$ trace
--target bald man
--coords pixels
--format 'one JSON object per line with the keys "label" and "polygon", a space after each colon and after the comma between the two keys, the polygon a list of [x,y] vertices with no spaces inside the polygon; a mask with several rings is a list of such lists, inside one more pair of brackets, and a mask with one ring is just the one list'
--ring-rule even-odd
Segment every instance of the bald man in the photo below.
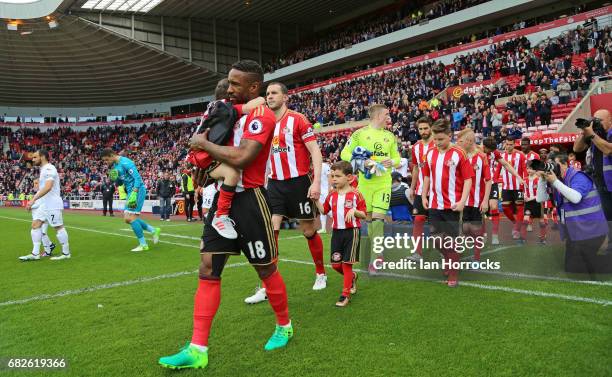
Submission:
{"label": "bald man", "polygon": [[[573,147],[573,152],[578,153],[583,152],[590,148],[593,156],[592,160],[593,174],[593,179],[599,193],[601,200],[601,204],[608,222],[609,234],[612,235],[612,117],[610,111],[605,109],[600,109],[595,112],[594,117],[600,120],[606,133],[606,139],[600,136],[595,134],[591,125],[583,130],[581,135],[576,140]],[[612,242],[608,242],[608,252],[612,252]]]}

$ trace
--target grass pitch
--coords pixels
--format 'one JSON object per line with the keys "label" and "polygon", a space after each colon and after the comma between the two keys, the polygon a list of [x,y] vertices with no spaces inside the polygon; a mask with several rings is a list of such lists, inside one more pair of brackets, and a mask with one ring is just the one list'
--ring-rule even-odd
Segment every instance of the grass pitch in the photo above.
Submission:
{"label": "grass pitch", "polygon": [[[194,293],[197,286],[198,247],[201,224],[187,224],[182,219],[168,223],[151,220],[152,225],[162,227],[162,242],[142,254],[129,251],[137,242],[123,219],[71,212],[64,213],[73,259],[57,261],[18,262],[17,257],[31,251],[29,228],[30,214],[21,209],[1,209],[0,219],[0,357],[43,357],[64,358],[69,366],[63,371],[21,371],[0,369],[0,375],[27,376],[185,376],[206,375],[229,376],[257,375],[288,376],[611,376],[610,347],[612,340],[612,285],[609,280],[593,284],[580,283],[556,270],[553,256],[562,252],[560,248],[523,248],[521,257],[512,259],[513,247],[488,254],[488,258],[508,262],[508,271],[523,273],[520,279],[504,276],[486,276],[463,282],[454,290],[434,280],[443,278],[437,271],[415,276],[431,280],[376,278],[361,277],[358,291],[348,308],[340,309],[333,306],[341,291],[341,276],[328,267],[328,289],[313,292],[314,270],[305,240],[295,231],[280,231],[280,268],[286,283],[295,336],[286,349],[266,353],[262,348],[274,328],[274,317],[268,303],[251,306],[242,303],[258,283],[257,276],[244,257],[232,257],[223,275],[222,303],[214,323],[210,340],[209,367],[205,370],[173,372],[157,366],[158,357],[174,353],[190,339]],[[325,258],[329,260],[329,236],[324,234]],[[544,264],[548,266],[520,268],[524,265]],[[54,230],[49,233],[56,244]],[[542,254],[533,262],[535,252]]]}

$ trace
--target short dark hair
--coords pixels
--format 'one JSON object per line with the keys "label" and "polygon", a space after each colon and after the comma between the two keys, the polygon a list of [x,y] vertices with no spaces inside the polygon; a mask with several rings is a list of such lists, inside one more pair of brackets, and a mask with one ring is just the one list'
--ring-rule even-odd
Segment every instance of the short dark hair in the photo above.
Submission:
{"label": "short dark hair", "polygon": [[104,148],[106,149],[103,149],[100,155],[102,157],[111,157],[117,154],[113,149],[109,148]]}
{"label": "short dark hair", "polygon": [[272,85],[276,85],[280,87],[281,91],[284,95],[288,95],[288,89],[286,85],[282,83],[277,81],[273,81],[268,84],[267,87],[269,87]]}
{"label": "short dark hair", "polygon": [[492,137],[488,137],[484,139],[482,143],[484,147],[485,147],[491,150],[496,150],[497,148],[497,144],[494,138]]}
{"label": "short dark hair", "polygon": [[530,143],[530,138],[527,137],[523,137],[521,140],[521,142],[525,142]]}
{"label": "short dark hair", "polygon": [[228,99],[229,98],[228,91],[229,86],[229,82],[227,78],[223,78],[217,83],[214,94],[216,100]]}
{"label": "short dark hair", "polygon": [[353,174],[353,168],[352,166],[349,162],[342,160],[336,162],[332,165],[330,169],[336,171],[340,171],[345,175]]}
{"label": "short dark hair", "polygon": [[241,60],[236,62],[232,64],[231,68],[242,72],[249,73],[253,76],[253,81],[264,82],[264,72],[262,67],[255,61],[247,59]]}
{"label": "short dark hair", "polygon": [[48,150],[44,148],[41,148],[37,150],[37,151],[40,156],[44,156],[47,161],[49,160],[49,154]]}

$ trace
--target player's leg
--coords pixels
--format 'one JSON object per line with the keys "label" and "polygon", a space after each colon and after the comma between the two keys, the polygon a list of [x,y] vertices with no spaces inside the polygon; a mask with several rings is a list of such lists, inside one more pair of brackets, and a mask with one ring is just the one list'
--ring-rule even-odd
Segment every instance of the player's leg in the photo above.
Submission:
{"label": "player's leg", "polygon": [[[372,198],[372,222],[370,226],[371,230],[369,236],[371,245],[374,245],[374,240],[384,237],[384,224],[385,216],[388,210],[390,201],[391,189],[390,187],[379,187],[374,192]],[[376,254],[376,258],[382,261],[384,258],[383,252]]]}
{"label": "player's leg", "polygon": [[539,226],[539,245],[546,245],[547,231],[548,223],[546,217],[547,216],[543,216],[542,203],[536,203],[535,209],[533,212],[532,217],[538,220]]}
{"label": "player's leg", "polygon": [[141,189],[138,193],[137,203],[135,208],[129,211],[135,216],[132,222],[137,222],[144,233],[145,230],[153,235],[153,244],[158,244],[161,231],[160,227],[154,227],[147,223],[147,222],[140,218],[140,214],[144,205],[147,193],[146,190]]}
{"label": "player's leg", "polygon": [[238,239],[244,254],[255,269],[265,288],[268,299],[276,317],[276,327],[274,333],[263,348],[268,351],[286,346],[293,335],[293,330],[289,316],[286,286],[276,264],[278,256],[278,251],[271,222],[272,215],[268,198],[266,193],[262,188],[248,189],[235,197],[235,204],[241,209],[232,211],[231,216],[235,217],[238,230],[242,237]]}
{"label": "player's leg", "polygon": [[217,179],[223,179],[223,183],[219,189],[218,205],[212,225],[221,236],[231,239],[236,239],[238,236],[235,229],[235,224],[229,216],[231,209],[233,198],[235,194],[236,187],[240,179],[240,172],[236,169],[226,164],[221,164],[210,172],[210,177]]}
{"label": "player's leg", "polygon": [[[302,232],[307,241],[308,247],[315,266],[315,282],[313,286],[313,290],[320,290],[326,288],[327,279],[324,266],[323,257],[323,243],[318,231],[316,220],[318,214],[315,203],[308,196],[308,192],[312,182],[309,176],[306,175],[298,177],[283,181],[279,181],[276,185],[281,185],[281,191],[283,194],[283,204],[286,211],[284,214],[287,218],[297,219]],[[278,197],[270,201],[277,204],[273,206],[273,215],[278,214],[275,210],[278,206]]]}
{"label": "player's leg", "polygon": [[519,235],[519,239],[517,242],[520,244],[524,244],[526,239],[526,224],[524,221],[524,208],[525,204],[524,199],[524,192],[521,190],[515,190],[514,194],[515,196],[516,219],[515,228]]}
{"label": "player's leg", "polygon": [[[328,216],[324,214],[320,214],[320,222],[321,226],[319,230],[318,229],[318,233],[326,233],[327,231],[327,220]],[[323,205],[326,199],[327,195],[328,194],[322,192],[320,196],[319,201]]]}
{"label": "player's leg", "polygon": [[[450,247],[446,249],[446,258],[452,263],[459,262],[460,255],[456,250],[456,243],[455,245],[456,238],[459,234],[460,226],[460,213],[452,210],[443,210],[441,213],[441,219],[442,233],[445,237],[448,236],[453,238],[453,241]],[[449,267],[448,274],[447,285],[452,288],[457,286],[459,271],[456,267]]]}
{"label": "player's leg", "polygon": [[[414,239],[425,240],[424,232],[425,224],[427,220],[427,213],[422,204],[422,199],[420,195],[415,195],[414,201],[413,214],[414,220],[413,229],[413,233],[412,235]],[[417,260],[422,259],[422,247],[423,241],[417,243],[416,252],[410,256],[410,259]]]}
{"label": "player's leg", "polygon": [[374,274],[375,272],[371,265],[371,261],[372,245],[370,236],[372,216],[372,204],[374,191],[370,185],[360,182],[358,188],[359,191],[362,195],[366,204],[366,211],[367,219],[361,221],[362,229],[360,247],[360,258],[362,265],[369,266],[369,271]]}
{"label": "player's leg", "polygon": [[50,260],[56,260],[69,259],[71,255],[69,244],[69,237],[63,223],[63,216],[61,210],[56,210],[52,211],[48,211],[48,221],[50,226],[54,228],[56,232],[56,236],[62,247],[62,254],[54,257],[51,257]]}
{"label": "player's leg", "polygon": [[491,188],[491,193],[489,199],[489,212],[491,219],[492,228],[491,235],[491,245],[499,245],[499,226],[500,222],[499,203],[499,185],[494,182]]}
{"label": "player's leg", "polygon": [[352,229],[346,229],[342,230],[342,242],[341,249],[342,257],[343,287],[341,296],[336,304],[337,307],[344,307],[348,305],[351,295],[357,293],[357,285],[356,287],[357,276],[355,272],[353,272],[353,265],[358,262],[359,254],[358,256],[360,236],[360,231],[357,227]]}
{"label": "player's leg", "polygon": [[40,260],[40,245],[42,241],[42,230],[41,228],[44,220],[39,218],[34,218],[31,225],[31,231],[32,249],[31,253],[23,256],[19,256],[19,260],[24,261]]}
{"label": "player's leg", "polygon": [[[194,299],[193,329],[191,342],[178,353],[170,356],[162,357],[159,360],[159,364],[165,367],[173,369],[196,368],[205,368],[208,363],[208,341],[212,323],[220,304],[221,296],[221,274],[230,254],[215,254],[202,252],[201,257],[198,285]],[[202,243],[200,248],[204,248]]]}
{"label": "player's leg", "polygon": [[42,257],[52,256],[51,255],[56,246],[50,239],[48,235],[48,226],[49,226],[47,222],[44,222],[41,227],[42,231],[42,239],[41,239],[44,250]]}
{"label": "player's leg", "polygon": [[134,233],[139,242],[139,246],[131,250],[133,251],[139,251],[148,250],[148,245],[144,236],[144,231],[139,221],[136,221],[138,216],[134,213],[124,210],[124,219],[125,223],[130,225]]}

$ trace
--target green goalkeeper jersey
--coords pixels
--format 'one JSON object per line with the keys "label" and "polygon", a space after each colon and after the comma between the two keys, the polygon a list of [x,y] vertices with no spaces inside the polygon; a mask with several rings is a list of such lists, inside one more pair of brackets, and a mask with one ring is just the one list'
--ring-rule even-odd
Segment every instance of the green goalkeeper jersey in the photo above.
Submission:
{"label": "green goalkeeper jersey", "polygon": [[[372,128],[371,124],[354,132],[341,152],[340,159],[350,162],[354,148],[360,146],[373,153],[371,159],[377,162],[389,159],[393,161],[393,166],[398,166],[400,162],[400,156],[395,135],[389,130]],[[359,173],[359,184],[386,185],[391,186],[391,176],[392,168],[389,168],[380,176],[373,175],[370,179],[365,179],[362,172]]]}

